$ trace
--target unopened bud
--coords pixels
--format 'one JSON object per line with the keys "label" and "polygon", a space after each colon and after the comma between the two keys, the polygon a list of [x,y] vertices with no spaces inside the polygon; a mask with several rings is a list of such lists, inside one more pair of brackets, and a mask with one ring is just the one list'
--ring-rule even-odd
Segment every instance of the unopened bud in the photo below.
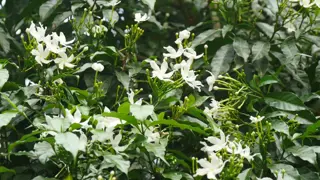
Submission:
{"label": "unopened bud", "polygon": [[111,170],[110,175],[114,175],[115,173],[116,172],[112,171]]}
{"label": "unopened bud", "polygon": [[204,48],[207,49],[208,47],[207,43],[206,45],[205,43]]}
{"label": "unopened bud", "polygon": [[85,8],[84,10],[86,13],[87,9],[87,8]]}
{"label": "unopened bud", "polygon": [[103,180],[103,178],[100,174],[97,179],[98,180]]}
{"label": "unopened bud", "polygon": [[87,45],[86,48],[85,46],[83,50],[85,51],[89,51],[87,50],[89,49]]}
{"label": "unopened bud", "polygon": [[218,90],[220,88],[218,86],[214,86],[213,88],[214,90]]}

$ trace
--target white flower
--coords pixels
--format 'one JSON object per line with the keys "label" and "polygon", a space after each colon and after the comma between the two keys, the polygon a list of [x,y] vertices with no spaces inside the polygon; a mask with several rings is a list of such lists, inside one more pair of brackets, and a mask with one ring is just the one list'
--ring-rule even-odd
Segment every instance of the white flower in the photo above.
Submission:
{"label": "white flower", "polygon": [[207,138],[204,139],[214,145],[210,146],[205,142],[199,142],[205,146],[201,149],[201,150],[208,153],[209,154],[213,152],[215,152],[220,151],[220,150],[225,148],[228,142],[229,136],[226,137],[223,131],[220,128],[220,139],[216,137],[211,136]]}
{"label": "white flower", "polygon": [[250,155],[250,148],[247,146],[243,149],[242,150],[240,153],[240,157],[241,156],[245,158],[250,162],[252,161],[254,156],[258,154]]}
{"label": "white flower", "polygon": [[147,139],[146,141],[149,143],[156,143],[156,144],[160,143],[160,134],[159,132],[155,132],[154,133],[155,129],[154,127],[149,127],[145,130],[144,135]]}
{"label": "white flower", "polygon": [[147,14],[142,15],[141,13],[135,13],[135,17],[134,21],[136,21],[138,23],[143,22],[148,20],[149,18]]}
{"label": "white flower", "polygon": [[43,164],[45,164],[49,159],[51,157],[54,155],[55,155],[55,153],[52,147],[48,142],[44,141],[43,142],[39,142],[34,145],[34,151],[31,152],[33,157],[39,159],[39,161]]}
{"label": "white flower", "polygon": [[130,112],[136,119],[141,120],[145,120],[146,118],[154,113],[154,106],[152,105],[142,105],[142,99],[141,97],[138,101],[134,102],[134,92],[131,88],[130,90],[130,94],[128,91],[128,99],[131,105],[130,106]]}
{"label": "white flower", "polygon": [[74,60],[74,58],[73,53],[69,58],[66,53],[62,52],[60,54],[59,52],[60,58],[56,58],[54,61],[57,65],[58,63],[58,65],[60,69],[64,69],[64,67],[73,68],[76,66],[70,63]]}
{"label": "white flower", "polygon": [[171,80],[170,79],[172,75],[173,75],[174,71],[167,73],[166,73],[168,69],[168,64],[165,59],[161,64],[161,68],[157,65],[155,61],[150,60],[146,62],[149,62],[153,70],[152,72],[152,76],[153,78],[156,77],[160,79],[160,80],[167,81],[173,81]]}
{"label": "white flower", "polygon": [[127,144],[123,146],[119,146],[119,144],[122,138],[122,134],[120,133],[114,137],[110,138],[110,144],[111,144],[113,148],[117,153],[120,152],[124,151],[130,144]]}
{"label": "white flower", "polygon": [[314,5],[316,3],[314,2],[311,3],[310,0],[290,0],[290,2],[298,2],[299,1],[300,6],[302,6],[306,8],[308,8]]}
{"label": "white flower", "polygon": [[66,109],[65,112],[66,110],[66,117],[64,118],[68,119],[71,124],[76,123],[80,124],[83,127],[81,128],[87,129],[91,127],[93,127],[87,123],[89,123],[89,120],[86,121],[81,123],[81,113],[79,109],[77,107],[76,110],[73,116],[70,111],[71,110]]}
{"label": "white flower", "polygon": [[104,66],[100,63],[93,63],[91,67],[92,69],[96,71],[101,72],[104,70]]}
{"label": "white flower", "polygon": [[58,37],[57,33],[54,32],[52,35],[52,38],[59,42],[61,45],[68,47],[71,47],[67,45],[74,43],[73,42],[75,41],[75,39],[68,41],[66,41],[66,38],[63,32],[60,32],[60,34]]}
{"label": "white flower", "polygon": [[182,61],[181,63],[177,64],[175,64],[173,68],[175,71],[179,70],[183,67],[187,69],[191,69],[190,68],[193,63],[193,59],[188,59],[187,61],[183,60]]}
{"label": "white flower", "polygon": [[50,134],[55,135],[56,133],[54,132],[64,132],[69,128],[70,124],[70,122],[64,118],[62,117],[54,116],[52,117],[45,115],[45,119],[47,123],[48,124],[41,124],[47,129],[45,130],[55,131]]}
{"label": "white flower", "polygon": [[191,33],[189,32],[191,31],[185,30],[179,32],[179,36],[177,40],[174,42],[177,44],[181,44],[183,40],[188,39],[189,38]]}
{"label": "white flower", "polygon": [[55,136],[55,140],[57,144],[61,145],[65,150],[70,151],[73,156],[75,160],[79,151],[83,151],[84,152],[86,151],[87,139],[86,135],[83,133],[81,133],[80,138],[76,135],[70,132],[65,132],[67,133],[61,133]]}
{"label": "white flower", "polygon": [[193,176],[202,176],[206,175],[208,179],[211,179],[216,180],[217,178],[216,176],[223,170],[224,166],[227,161],[223,162],[223,160],[217,157],[215,153],[212,153],[210,158],[211,160],[211,162],[210,162],[206,159],[202,159],[198,160],[199,165],[200,163],[201,168],[197,169],[196,174]]}
{"label": "white flower", "polygon": [[30,33],[37,41],[37,42],[41,42],[44,41],[46,31],[47,27],[42,27],[44,26],[40,23],[39,22],[40,27],[36,27],[34,23],[32,21],[30,27],[25,30]]}
{"label": "white flower", "polygon": [[169,46],[163,48],[165,49],[169,52],[167,53],[163,53],[164,58],[165,57],[169,57],[173,59],[177,58],[181,56],[183,54],[184,50],[181,45],[180,47],[179,45],[178,51],[176,51],[173,47]]}
{"label": "white flower", "polygon": [[192,70],[189,69],[191,68],[187,66],[189,65],[186,65],[181,67],[181,73],[182,77],[187,84],[194,89],[197,88],[200,93],[201,89],[200,89],[203,85],[200,81],[196,80],[196,77],[199,76],[194,74],[196,73]]}
{"label": "white flower", "polygon": [[94,115],[94,119],[98,121],[97,126],[96,124],[96,129],[112,129],[112,130],[119,124],[121,124],[121,122],[119,118],[111,117],[105,117],[101,115]]}
{"label": "white flower", "polygon": [[197,55],[195,50],[191,48],[186,48],[184,54],[183,52],[184,56],[185,56],[189,59],[198,59],[202,57],[203,55],[203,53],[199,55]]}
{"label": "white flower", "polygon": [[210,77],[209,75],[206,79],[206,81],[209,87],[208,91],[211,91],[213,88],[213,86],[216,80],[216,78],[210,71],[206,71],[208,72],[212,75]]}
{"label": "white flower", "polygon": [[252,123],[257,123],[263,120],[265,117],[263,116],[260,117],[260,116],[255,117],[251,116],[250,117],[250,121],[251,119]]}
{"label": "white flower", "polygon": [[47,64],[51,62],[51,60],[46,60],[46,59],[50,53],[51,52],[47,49],[49,48],[46,48],[44,49],[42,44],[38,44],[37,48],[39,49],[35,50],[37,49],[33,49],[31,52],[31,54],[35,56],[35,58],[36,62],[42,66],[42,63]]}
{"label": "white flower", "polygon": [[204,114],[208,117],[212,119],[215,118],[217,118],[219,114],[220,103],[214,99],[212,97],[210,105],[211,107],[211,109],[207,108],[209,107],[205,107]]}
{"label": "white flower", "polygon": [[134,102],[134,96],[135,94],[133,90],[131,89],[130,88],[130,92],[131,93],[127,92],[128,96],[128,99],[131,105],[134,104],[141,105],[142,103],[142,99],[141,97],[138,101]]}
{"label": "white flower", "polygon": [[45,42],[47,48],[51,51],[57,54],[62,53],[64,53],[66,51],[66,47],[60,47],[59,43],[60,41],[60,36],[57,36],[49,35],[45,37],[43,41]]}
{"label": "white flower", "polygon": [[240,142],[236,143],[238,142],[229,142],[228,146],[227,147],[227,151],[230,153],[237,154],[246,159],[250,162],[254,159],[252,158],[258,154],[250,155],[250,149],[247,145],[243,150],[242,144]]}

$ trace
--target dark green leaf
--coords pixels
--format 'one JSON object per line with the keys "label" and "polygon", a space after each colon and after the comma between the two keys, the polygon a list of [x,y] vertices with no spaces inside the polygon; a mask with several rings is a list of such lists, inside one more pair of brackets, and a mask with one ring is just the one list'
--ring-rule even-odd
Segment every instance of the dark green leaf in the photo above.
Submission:
{"label": "dark green leaf", "polygon": [[48,1],[42,4],[39,9],[39,13],[41,22],[44,22],[56,9],[62,2],[62,0],[48,0]]}
{"label": "dark green leaf", "polygon": [[212,70],[211,71],[213,75],[217,77],[220,74],[224,73],[228,71],[230,67],[230,65],[234,58],[234,53],[235,55],[233,48],[231,44],[229,44],[221,47],[216,53],[212,60],[211,65]]}
{"label": "dark green leaf", "polygon": [[296,111],[305,110],[307,109],[303,102],[298,96],[293,93],[289,92],[273,92],[268,94],[267,94],[264,99],[266,103],[270,106],[274,107],[278,109],[290,111]]}
{"label": "dark green leaf", "polygon": [[233,47],[238,56],[242,57],[243,58],[246,63],[248,59],[251,52],[250,49],[249,45],[247,41],[239,37],[234,38]]}

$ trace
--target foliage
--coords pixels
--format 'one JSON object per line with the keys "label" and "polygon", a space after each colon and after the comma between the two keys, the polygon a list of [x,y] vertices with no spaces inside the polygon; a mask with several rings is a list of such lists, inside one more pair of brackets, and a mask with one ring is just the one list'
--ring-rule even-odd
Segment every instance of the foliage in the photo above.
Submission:
{"label": "foliage", "polygon": [[319,179],[318,153],[320,153],[319,138],[320,67],[319,58],[319,1],[277,0],[218,0],[214,1],[198,0],[144,0],[140,1],[132,0],[123,1],[113,0],[2,0],[0,8],[0,153],[0,179],[100,179],[196,179],[265,179]]}

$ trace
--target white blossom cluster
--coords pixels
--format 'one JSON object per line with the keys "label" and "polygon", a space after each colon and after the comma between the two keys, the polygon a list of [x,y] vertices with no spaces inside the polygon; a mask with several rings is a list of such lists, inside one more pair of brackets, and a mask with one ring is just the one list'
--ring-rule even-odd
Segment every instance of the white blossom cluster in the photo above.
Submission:
{"label": "white blossom cluster", "polygon": [[305,8],[309,8],[315,5],[319,8],[320,8],[320,0],[312,0],[314,1],[306,0],[290,0],[290,2],[299,3],[299,5],[304,7]]}
{"label": "white blossom cluster", "polygon": [[[65,36],[63,32],[60,32],[59,36],[55,31],[51,34],[46,35],[46,33],[47,27],[43,27],[43,26],[40,22],[39,25],[41,26],[37,26],[32,22],[29,28],[26,29],[26,32],[32,36],[37,42],[37,48],[32,50],[31,54],[35,56],[35,58],[36,62],[42,66],[44,64],[48,64],[52,62],[53,61],[58,65],[59,69],[64,69],[65,67],[70,68],[74,68],[75,66],[76,65],[72,64],[75,59],[73,54],[72,54],[68,56],[67,53],[67,48],[71,48],[70,44],[74,43],[74,39],[70,41],[67,41]],[[53,59],[49,59],[51,53],[57,54],[57,58]]]}
{"label": "white blossom cluster", "polygon": [[[194,89],[197,89],[200,93],[201,87],[205,86],[200,81],[196,79],[198,75],[196,73],[192,68],[192,63],[193,65],[194,60],[201,58],[204,54],[203,53],[198,55],[195,50],[189,47],[184,48],[182,44],[184,40],[189,39],[191,34],[188,30],[184,30],[178,33],[178,37],[175,43],[178,47],[178,50],[171,46],[163,47],[168,52],[163,54],[164,58],[162,63],[159,68],[159,66],[156,62],[151,60],[146,61],[150,63],[152,70],[153,68],[152,75],[153,78],[157,77],[160,80],[172,82],[172,77],[175,72],[180,72],[181,77],[183,78],[184,82]],[[216,79],[214,75],[210,72],[208,73],[212,74],[206,80],[209,86],[209,91],[211,91],[214,83]],[[171,72],[169,69],[168,59],[172,59],[175,60],[183,57],[187,58],[178,63],[172,65]],[[170,72],[167,72],[169,70]]]}

